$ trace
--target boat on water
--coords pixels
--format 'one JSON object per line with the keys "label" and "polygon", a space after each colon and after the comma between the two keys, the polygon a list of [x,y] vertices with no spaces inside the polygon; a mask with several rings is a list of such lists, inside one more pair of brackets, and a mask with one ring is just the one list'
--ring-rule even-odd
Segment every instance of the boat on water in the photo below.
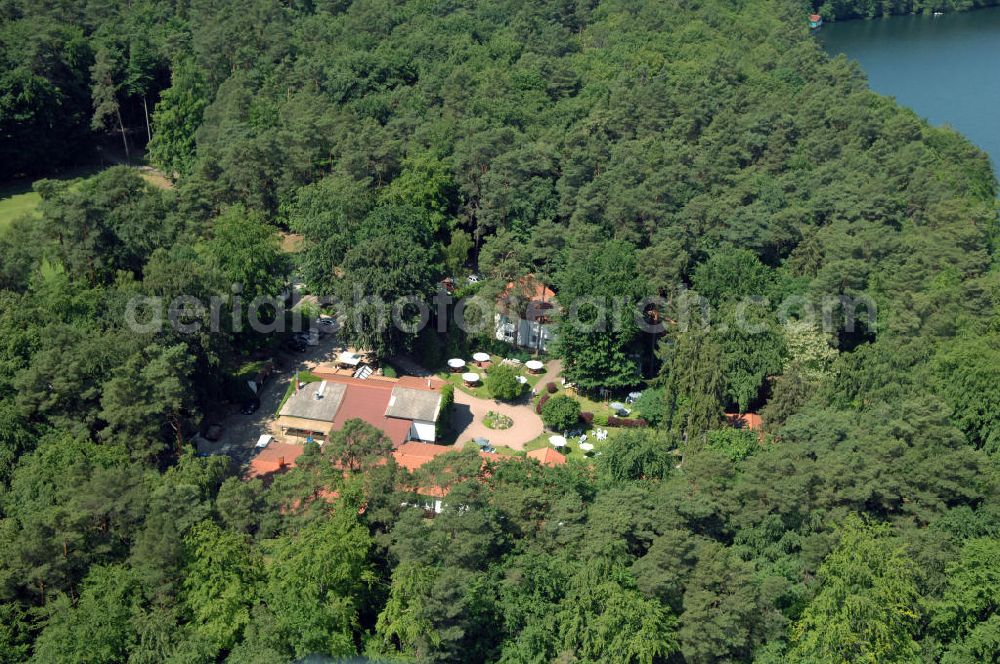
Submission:
{"label": "boat on water", "polygon": [[823,22],[822,16],[818,14],[810,14],[809,17],[809,25],[811,29],[815,30],[822,26]]}

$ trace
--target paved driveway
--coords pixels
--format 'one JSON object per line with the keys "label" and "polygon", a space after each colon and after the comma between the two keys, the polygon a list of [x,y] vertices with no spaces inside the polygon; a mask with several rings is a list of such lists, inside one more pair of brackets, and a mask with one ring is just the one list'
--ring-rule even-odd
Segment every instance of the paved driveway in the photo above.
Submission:
{"label": "paved driveway", "polygon": [[[525,444],[535,439],[543,433],[544,427],[541,419],[534,411],[530,403],[511,404],[474,397],[464,391],[455,389],[455,403],[452,416],[452,424],[459,432],[455,442],[460,445],[479,437],[487,438],[494,445],[504,445],[516,450],[524,449]],[[490,410],[510,417],[514,423],[510,428],[503,430],[490,429],[483,424],[482,420]]]}
{"label": "paved driveway", "polygon": [[246,464],[257,452],[255,445],[261,434],[267,433],[276,434],[274,415],[295,373],[308,371],[321,364],[333,362],[342,348],[335,334],[322,334],[318,345],[309,347],[303,353],[292,355],[283,353],[275,358],[275,371],[264,385],[259,396],[262,405],[254,415],[244,415],[239,412],[239,406],[231,406],[231,411],[221,422],[223,430],[220,441],[212,442],[202,439],[198,441],[198,452],[208,454],[228,454],[240,465]]}

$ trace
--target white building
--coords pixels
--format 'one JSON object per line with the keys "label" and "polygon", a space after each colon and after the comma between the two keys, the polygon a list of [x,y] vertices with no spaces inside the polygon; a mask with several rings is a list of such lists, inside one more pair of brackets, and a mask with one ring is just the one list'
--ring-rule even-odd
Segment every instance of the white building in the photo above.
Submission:
{"label": "white building", "polygon": [[529,275],[516,282],[510,282],[498,300],[498,312],[495,317],[495,335],[497,339],[529,350],[547,351],[554,340],[554,326],[550,317],[555,309],[555,292]]}

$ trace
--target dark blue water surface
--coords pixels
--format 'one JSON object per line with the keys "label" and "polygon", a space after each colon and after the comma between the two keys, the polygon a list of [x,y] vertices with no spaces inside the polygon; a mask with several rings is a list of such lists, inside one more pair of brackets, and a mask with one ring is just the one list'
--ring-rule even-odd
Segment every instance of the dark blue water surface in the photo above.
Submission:
{"label": "dark blue water surface", "polygon": [[938,16],[901,16],[863,21],[846,21],[827,24],[816,33],[825,49],[833,55],[842,53],[858,61],[869,77],[871,89],[894,98],[933,124],[952,126],[991,156],[995,171],[1000,163],[1000,7],[982,10]]}

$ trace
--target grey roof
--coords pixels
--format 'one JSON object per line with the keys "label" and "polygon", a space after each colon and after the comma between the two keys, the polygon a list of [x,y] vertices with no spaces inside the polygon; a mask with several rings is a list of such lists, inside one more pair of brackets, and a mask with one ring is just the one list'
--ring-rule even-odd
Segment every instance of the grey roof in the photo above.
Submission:
{"label": "grey roof", "polygon": [[393,388],[385,416],[403,419],[429,421],[436,421],[441,401],[441,397],[438,392],[427,390],[402,387],[397,386]]}
{"label": "grey roof", "polygon": [[[318,421],[329,422],[333,421],[342,402],[347,387],[344,383],[325,382],[314,382],[304,385],[297,393],[293,393],[280,411],[280,416],[294,417]],[[316,399],[317,393],[325,383],[322,398]]]}

